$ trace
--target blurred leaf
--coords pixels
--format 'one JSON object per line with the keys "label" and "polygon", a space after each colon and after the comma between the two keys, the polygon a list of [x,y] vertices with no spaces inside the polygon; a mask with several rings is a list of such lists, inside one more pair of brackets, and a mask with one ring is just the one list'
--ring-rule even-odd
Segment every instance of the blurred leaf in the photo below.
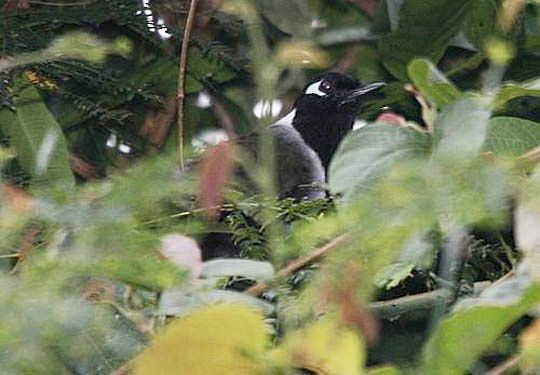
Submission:
{"label": "blurred leaf", "polygon": [[491,113],[486,104],[479,98],[469,97],[458,101],[446,107],[438,116],[435,123],[435,134],[439,141],[435,153],[439,155],[445,155],[450,158],[455,158],[465,160],[477,156],[486,138],[488,123]]}
{"label": "blurred leaf", "polygon": [[514,278],[487,289],[477,298],[465,298],[449,316],[441,321],[438,327],[424,348],[423,363],[423,373],[447,375],[456,374],[464,374],[473,364],[476,359],[514,322],[525,314],[532,307],[540,302],[540,286],[536,284],[530,285],[530,281]]}
{"label": "blurred leaf", "polygon": [[391,289],[397,286],[406,279],[411,276],[414,269],[415,265],[410,263],[394,263],[384,268],[378,272],[374,279],[374,283],[378,288]]}
{"label": "blurred leaf", "polygon": [[457,100],[461,94],[459,90],[428,60],[424,59],[414,59],[408,66],[408,74],[413,83],[428,100],[440,108]]}
{"label": "blurred leaf", "polygon": [[488,132],[484,147],[486,150],[494,152],[496,154],[505,154],[517,157],[522,155],[531,149],[540,145],[540,123],[513,117],[501,117],[492,118],[489,122]]}
{"label": "blurred leaf", "polygon": [[537,373],[540,369],[540,319],[536,318],[531,324],[531,325],[524,330],[519,339],[520,351],[521,357],[520,362],[520,366],[525,373]]}
{"label": "blurred leaf", "polygon": [[428,2],[421,0],[410,0],[403,4],[399,12],[399,25],[398,29],[384,36],[379,42],[379,51],[385,67],[397,78],[403,81],[407,80],[406,67],[413,58],[424,57],[434,62],[438,62],[443,55],[450,39],[457,34],[463,23],[471,2],[470,0],[459,1],[449,0],[439,0],[435,2]]}
{"label": "blurred leaf", "polygon": [[272,24],[282,31],[296,37],[309,37],[312,32],[311,21],[315,18],[315,14],[306,0],[261,0],[260,5],[263,16],[269,20]]}
{"label": "blurred leaf", "polygon": [[355,331],[341,327],[337,321],[330,317],[326,317],[316,322],[310,324],[303,329],[286,335],[282,344],[271,354],[279,358],[285,357],[295,367],[309,370],[319,375],[359,375],[364,374],[365,350],[364,343]]}
{"label": "blurred leaf", "polygon": [[156,336],[149,347],[134,360],[134,374],[144,375],[149,374],[217,374],[241,374],[250,375],[256,373],[258,357],[264,353],[267,342],[266,328],[261,316],[248,308],[236,305],[216,305],[199,309],[184,317],[174,321],[167,326],[163,332]]}
{"label": "blurred leaf", "polygon": [[526,183],[525,187],[518,201],[514,214],[514,234],[518,248],[522,251],[524,259],[523,260],[524,267],[528,267],[532,277],[539,283],[540,281],[540,203],[538,191],[540,193],[540,168],[537,167],[533,172],[530,179]]}
{"label": "blurred leaf", "polygon": [[279,44],[276,54],[276,59],[278,63],[285,67],[299,67],[322,68],[328,67],[330,63],[328,55],[322,50],[309,43],[300,41],[293,41],[291,42],[283,42]]}
{"label": "blurred leaf", "polygon": [[369,375],[399,375],[400,373],[401,372],[397,368],[393,366],[381,365],[382,366],[377,366],[368,368],[366,374]]}
{"label": "blurred leaf", "polygon": [[395,161],[424,156],[429,153],[431,140],[429,136],[407,128],[397,128],[384,123],[374,123],[350,133],[341,144],[331,162],[329,172],[329,184],[332,192],[342,194],[344,202],[350,201],[362,194],[366,193],[379,177],[384,175]]}
{"label": "blurred leaf", "polygon": [[515,56],[516,52],[515,47],[511,42],[506,40],[499,37],[491,37],[487,39],[484,47],[485,53],[489,59],[492,64],[499,67],[504,67],[508,66],[511,61]]}
{"label": "blurred leaf", "polygon": [[213,290],[205,291],[189,289],[170,289],[163,291],[159,302],[158,315],[173,316],[182,316],[202,307],[209,305],[221,304],[233,304],[245,306],[257,311],[266,316],[272,315],[275,311],[274,306],[270,303],[244,293],[228,290]]}
{"label": "blurred leaf", "polygon": [[45,105],[37,89],[21,76],[16,76],[14,80],[17,96],[15,100],[15,112],[5,108],[0,110],[0,130],[10,136],[11,142],[18,155],[18,160],[25,172],[31,175],[34,183],[61,184],[67,188],[72,187],[75,183],[74,177],[69,164],[69,156],[64,136],[60,127]]}
{"label": "blurred leaf", "polygon": [[203,267],[201,250],[195,240],[189,237],[179,234],[169,234],[161,238],[161,248],[159,252],[174,264],[181,267],[190,269],[192,279],[197,279],[201,274]]}
{"label": "blurred leaf", "polygon": [[540,79],[535,79],[530,81],[521,83],[507,83],[501,86],[501,87],[497,93],[494,104],[493,103],[494,108],[500,108],[504,106],[507,102],[518,97],[525,96],[533,96],[540,97]]}
{"label": "blurred leaf", "polygon": [[260,280],[265,281],[271,279],[274,275],[274,269],[271,263],[251,260],[247,259],[215,259],[204,262],[201,276],[207,278],[229,276],[240,276],[254,280]]}

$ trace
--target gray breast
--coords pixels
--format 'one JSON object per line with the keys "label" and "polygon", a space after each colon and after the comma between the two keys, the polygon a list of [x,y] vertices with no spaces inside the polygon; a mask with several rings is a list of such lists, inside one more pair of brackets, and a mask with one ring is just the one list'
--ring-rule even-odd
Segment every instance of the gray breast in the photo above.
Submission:
{"label": "gray breast", "polygon": [[270,126],[274,141],[276,162],[277,186],[280,198],[289,197],[296,199],[317,199],[325,197],[324,185],[325,181],[325,173],[321,161],[318,156],[304,141],[300,134],[292,126],[278,122]]}

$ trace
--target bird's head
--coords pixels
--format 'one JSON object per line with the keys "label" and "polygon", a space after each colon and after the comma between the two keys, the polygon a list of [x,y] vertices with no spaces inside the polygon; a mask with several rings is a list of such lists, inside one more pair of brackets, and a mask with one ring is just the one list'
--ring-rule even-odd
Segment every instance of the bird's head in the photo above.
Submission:
{"label": "bird's head", "polygon": [[339,73],[331,72],[322,75],[307,84],[302,94],[296,101],[292,123],[305,140],[318,154],[326,168],[340,141],[352,128],[364,95],[385,85],[383,82],[378,82],[364,85],[350,77]]}

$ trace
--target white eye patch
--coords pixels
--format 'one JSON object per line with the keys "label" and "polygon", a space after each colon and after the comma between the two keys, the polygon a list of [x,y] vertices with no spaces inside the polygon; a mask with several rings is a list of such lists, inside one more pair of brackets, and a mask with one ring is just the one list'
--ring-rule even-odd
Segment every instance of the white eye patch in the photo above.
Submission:
{"label": "white eye patch", "polygon": [[322,82],[323,81],[318,81],[308,86],[305,92],[305,94],[314,94],[319,96],[323,96],[328,95],[322,91],[321,91],[319,87]]}

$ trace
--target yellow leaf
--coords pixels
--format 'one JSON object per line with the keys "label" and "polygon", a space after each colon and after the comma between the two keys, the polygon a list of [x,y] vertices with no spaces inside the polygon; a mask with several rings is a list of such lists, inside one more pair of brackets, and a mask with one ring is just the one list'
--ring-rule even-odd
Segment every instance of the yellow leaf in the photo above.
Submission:
{"label": "yellow leaf", "polygon": [[305,328],[286,337],[282,347],[278,349],[281,353],[273,353],[283,360],[284,351],[288,354],[295,367],[307,369],[321,375],[360,375],[364,373],[365,351],[364,344],[359,335],[352,330],[339,327],[338,322],[330,318],[326,318],[309,325]]}
{"label": "yellow leaf", "polygon": [[249,375],[257,373],[258,361],[265,351],[267,343],[267,337],[265,325],[261,316],[252,310],[243,306],[233,305],[214,305],[199,309],[190,314],[171,323],[164,331],[156,337],[148,348],[136,358],[134,365],[134,375],[143,375],[191,374],[195,375],[230,374]]}

